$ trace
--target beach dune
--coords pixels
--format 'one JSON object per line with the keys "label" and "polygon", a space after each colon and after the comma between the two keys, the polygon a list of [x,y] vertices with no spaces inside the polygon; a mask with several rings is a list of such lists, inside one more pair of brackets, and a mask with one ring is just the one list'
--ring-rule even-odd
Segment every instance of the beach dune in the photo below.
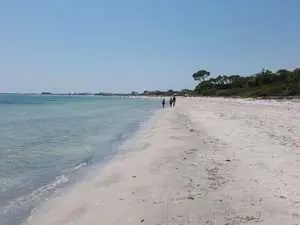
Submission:
{"label": "beach dune", "polygon": [[203,224],[216,225],[257,224],[274,225],[300,224],[300,104],[295,102],[260,101],[215,98],[179,98],[176,107],[158,111],[136,136],[123,145],[119,155],[99,171],[91,171],[83,181],[70,188],[66,192],[48,200],[29,218],[27,225],[67,225],[71,224],[86,225],[98,224],[109,225],[149,224],[153,225],[178,224]]}

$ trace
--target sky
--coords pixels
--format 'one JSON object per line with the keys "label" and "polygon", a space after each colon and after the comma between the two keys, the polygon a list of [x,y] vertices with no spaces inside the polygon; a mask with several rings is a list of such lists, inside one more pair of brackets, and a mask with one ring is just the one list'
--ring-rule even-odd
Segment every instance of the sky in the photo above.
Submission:
{"label": "sky", "polygon": [[214,76],[222,74],[253,74],[264,68],[275,70],[282,68],[292,69],[300,66],[300,0],[294,0],[105,0],[0,0],[0,92],[39,92],[43,91],[60,92],[120,92],[193,88],[195,84],[191,75],[199,69],[206,69]]}

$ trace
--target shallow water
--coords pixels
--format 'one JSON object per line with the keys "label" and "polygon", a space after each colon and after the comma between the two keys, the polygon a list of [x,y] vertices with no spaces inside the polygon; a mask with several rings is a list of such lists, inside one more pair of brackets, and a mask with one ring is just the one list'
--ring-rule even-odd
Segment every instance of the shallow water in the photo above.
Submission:
{"label": "shallow water", "polygon": [[32,209],[55,190],[76,180],[76,175],[90,166],[103,163],[116,153],[120,144],[131,136],[139,127],[142,122],[146,120],[159,105],[156,100],[144,99],[132,99],[124,97],[73,96],[50,96],[28,95],[6,95],[0,95],[0,225],[7,225],[21,224],[30,213]]}

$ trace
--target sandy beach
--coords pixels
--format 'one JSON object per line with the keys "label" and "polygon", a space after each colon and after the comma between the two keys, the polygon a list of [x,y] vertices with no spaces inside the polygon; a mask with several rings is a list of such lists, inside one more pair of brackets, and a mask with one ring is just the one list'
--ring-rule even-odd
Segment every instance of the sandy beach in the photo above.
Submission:
{"label": "sandy beach", "polygon": [[98,224],[109,225],[131,225],[135,224],[168,225],[200,224],[215,225],[255,224],[276,225],[300,224],[300,102],[259,100],[261,101],[214,98],[183,98],[178,100],[176,107],[157,111],[150,121],[148,121],[137,135],[123,145],[119,155],[100,171],[91,171],[86,178],[63,194],[48,200],[28,221],[27,225],[94,225]]}

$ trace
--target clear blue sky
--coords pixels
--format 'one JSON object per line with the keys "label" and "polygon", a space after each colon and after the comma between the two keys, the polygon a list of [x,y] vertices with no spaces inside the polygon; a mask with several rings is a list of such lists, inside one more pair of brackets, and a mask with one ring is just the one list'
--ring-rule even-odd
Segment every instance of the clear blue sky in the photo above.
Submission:
{"label": "clear blue sky", "polygon": [[128,0],[12,0],[0,0],[0,92],[39,92],[43,90],[58,92],[81,91],[119,91],[192,88],[194,84],[191,74],[201,68],[209,70],[213,74],[251,74],[259,71],[263,67],[274,69],[300,67],[300,0]]}

